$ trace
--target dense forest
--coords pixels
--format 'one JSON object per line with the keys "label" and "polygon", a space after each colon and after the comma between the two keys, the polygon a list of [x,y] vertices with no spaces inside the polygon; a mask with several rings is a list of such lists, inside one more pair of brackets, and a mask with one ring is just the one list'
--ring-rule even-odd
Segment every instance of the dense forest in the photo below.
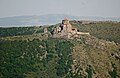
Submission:
{"label": "dense forest", "polygon": [[[0,39],[0,78],[91,78],[95,75],[100,76],[104,78],[108,76],[111,78],[114,78],[119,77],[120,70],[119,66],[119,58],[115,57],[114,58],[115,54],[119,52],[119,47],[112,43],[109,43],[105,41],[104,42],[106,45],[105,50],[102,49],[98,42],[103,42],[99,40],[99,41],[96,42],[97,39],[95,37],[93,43],[97,43],[95,44],[87,44],[86,41],[85,37],[81,37],[79,40],[73,39],[75,40],[63,39],[56,39],[50,38],[41,40],[37,39],[29,40],[13,40],[15,41]],[[104,62],[100,64],[99,65],[100,62]],[[102,72],[107,72],[103,74]],[[110,73],[108,74],[106,76],[106,73]],[[95,73],[99,73],[99,75],[97,74]]]}
{"label": "dense forest", "polygon": [[[29,72],[34,72],[39,71],[43,72],[47,70],[48,70],[47,72],[45,73],[52,74],[48,71],[52,71],[51,68],[47,69],[48,68],[47,64],[52,60],[55,61],[56,59],[57,63],[54,68],[56,73],[55,73],[52,75],[59,76],[64,76],[68,71],[72,62],[71,57],[70,55],[72,51],[72,48],[73,44],[69,42],[71,41],[62,40],[50,39],[41,41],[37,39],[35,39],[31,41],[22,40],[10,41],[4,40],[0,40],[0,62],[1,60],[0,69],[0,77],[3,78],[22,78],[27,76],[26,74]],[[46,78],[44,76],[47,78],[47,75],[40,75],[42,78]],[[64,47],[65,46],[67,47]]]}

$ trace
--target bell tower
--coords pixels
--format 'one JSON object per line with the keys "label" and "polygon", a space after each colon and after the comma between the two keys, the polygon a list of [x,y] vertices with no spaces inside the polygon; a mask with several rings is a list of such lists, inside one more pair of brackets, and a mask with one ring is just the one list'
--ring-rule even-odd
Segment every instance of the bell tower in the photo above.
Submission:
{"label": "bell tower", "polygon": [[61,26],[63,29],[63,31],[69,33],[67,32],[71,32],[72,28],[71,24],[70,24],[68,19],[66,17],[63,21],[62,19],[62,25]]}

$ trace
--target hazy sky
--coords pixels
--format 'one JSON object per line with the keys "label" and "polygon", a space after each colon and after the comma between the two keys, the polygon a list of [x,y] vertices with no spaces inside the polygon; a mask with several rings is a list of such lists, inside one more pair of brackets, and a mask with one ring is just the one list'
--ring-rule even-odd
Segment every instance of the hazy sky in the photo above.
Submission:
{"label": "hazy sky", "polygon": [[120,0],[0,0],[0,18],[3,17],[19,16],[26,15],[34,15],[51,14],[67,14],[79,16],[101,16],[106,17],[104,16],[109,17],[120,17]]}

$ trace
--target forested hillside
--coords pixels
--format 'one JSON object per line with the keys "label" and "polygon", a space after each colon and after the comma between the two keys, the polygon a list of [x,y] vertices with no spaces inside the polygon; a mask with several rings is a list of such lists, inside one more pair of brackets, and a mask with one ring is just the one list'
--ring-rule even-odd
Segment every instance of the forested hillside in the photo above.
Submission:
{"label": "forested hillside", "polygon": [[[28,74],[32,74],[33,76],[31,78],[32,78],[34,77],[34,72],[36,74],[35,76],[45,78],[56,78],[60,76],[61,77],[65,75],[68,71],[70,67],[72,60],[71,61],[71,56],[68,54],[71,54],[73,45],[72,44],[70,41],[66,40],[59,40],[53,39],[43,40],[41,41],[37,39],[35,39],[31,41],[21,40],[10,41],[8,40],[0,40],[0,56],[1,60],[0,69],[1,67],[0,73],[1,71],[0,76],[2,78],[21,78],[26,77],[30,78],[30,75]],[[67,61],[67,65],[66,63]],[[65,46],[67,47],[64,47]]]}
{"label": "forested hillside", "polygon": [[120,29],[120,23],[106,22],[100,22],[88,24],[82,24],[78,21],[72,21],[71,24],[77,28],[80,30],[78,31],[88,32],[91,34],[89,35],[79,35],[79,37],[73,39],[59,38],[52,38],[51,35],[52,29],[58,25],[47,26],[49,33],[43,33],[44,25],[42,28],[41,26],[35,27],[24,27],[4,28],[0,28],[0,78],[120,78],[120,43],[119,45],[120,39],[120,35],[119,37]]}
{"label": "forested hillside", "polygon": [[37,33],[42,33],[43,31],[43,27],[39,26],[37,27],[33,26],[35,27],[18,27],[4,28],[0,28],[0,37],[12,36],[25,35],[31,35]]}
{"label": "forested hillside", "polygon": [[104,78],[108,77],[111,78],[120,77],[119,75],[120,73],[120,63],[119,65],[120,58],[116,56],[119,55],[120,50],[119,47],[120,45],[116,45],[115,43],[111,43],[107,41],[103,40],[90,36],[81,36],[80,38],[71,40],[67,39],[54,39],[50,38],[41,40],[38,39],[28,40],[9,40],[0,39],[0,77],[3,78],[71,78],[88,78],[97,77]]}

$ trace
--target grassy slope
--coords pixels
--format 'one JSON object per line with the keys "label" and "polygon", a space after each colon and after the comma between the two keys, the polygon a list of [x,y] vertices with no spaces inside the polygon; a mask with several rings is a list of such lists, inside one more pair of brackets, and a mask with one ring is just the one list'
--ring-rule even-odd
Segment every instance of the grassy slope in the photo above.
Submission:
{"label": "grassy slope", "polygon": [[83,25],[80,23],[76,21],[72,21],[71,24],[76,27],[81,31],[84,32],[88,32],[92,35],[98,38],[103,39],[110,41],[114,41],[118,43],[120,43],[120,23],[112,22],[101,22],[90,24]]}

